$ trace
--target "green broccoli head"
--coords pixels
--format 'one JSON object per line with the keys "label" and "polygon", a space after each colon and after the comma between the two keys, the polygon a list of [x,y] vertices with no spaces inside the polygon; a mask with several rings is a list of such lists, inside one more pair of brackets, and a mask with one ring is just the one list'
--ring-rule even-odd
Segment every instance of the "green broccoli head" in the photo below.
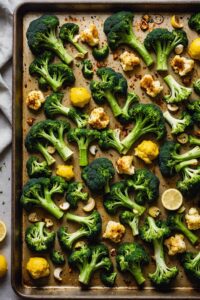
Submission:
{"label": "green broccoli head", "polygon": [[184,234],[189,241],[194,245],[198,242],[199,239],[197,235],[190,231],[183,222],[183,214],[177,213],[171,213],[168,217],[167,221],[168,225],[171,229],[171,230],[178,231]]}
{"label": "green broccoli head", "polygon": [[194,100],[196,101],[192,101],[187,104],[187,108],[190,113],[192,117],[192,120],[199,125],[200,123],[200,100]]}
{"label": "green broccoli head", "polygon": [[197,79],[193,84],[193,86],[194,90],[197,95],[200,95],[200,79]]}
{"label": "green broccoli head", "polygon": [[133,106],[130,111],[131,120],[135,122],[135,125],[128,135],[122,140],[122,144],[124,147],[123,154],[126,154],[134,143],[142,136],[147,133],[151,133],[155,134],[158,140],[162,138],[166,135],[166,130],[165,123],[162,112],[158,106],[154,104],[147,104],[140,103],[133,105]]}
{"label": "green broccoli head", "polygon": [[116,118],[118,116],[123,113],[117,101],[116,96],[117,94],[122,95],[126,95],[127,91],[127,81],[124,76],[120,73],[115,72],[113,69],[106,67],[102,67],[104,68],[99,68],[97,71],[97,76],[102,80],[100,81],[91,80],[90,87],[92,94],[92,96],[95,102],[100,105],[107,101],[110,106],[113,113]]}
{"label": "green broccoli head", "polygon": [[191,252],[187,252],[183,254],[181,258],[181,263],[184,269],[188,276],[192,279],[194,279],[198,281],[200,280],[200,252],[196,253]]}
{"label": "green broccoli head", "polygon": [[94,74],[92,62],[88,59],[86,59],[82,61],[82,72],[83,76],[87,79],[92,79],[92,78]]}
{"label": "green broccoli head", "polygon": [[177,187],[181,192],[184,196],[189,197],[193,197],[197,195],[199,191],[200,187],[200,167],[196,168],[196,169],[188,167],[186,167],[182,169],[182,179],[177,182]]}
{"label": "green broccoli head", "polygon": [[153,60],[143,44],[138,40],[133,31],[133,14],[130,12],[125,11],[121,11],[114,14],[110,16],[105,20],[104,27],[104,31],[107,36],[108,43],[111,50],[115,50],[116,49],[122,44],[127,45],[138,52],[148,67],[149,66],[153,64]]}
{"label": "green broccoli head", "polygon": [[100,274],[100,278],[103,284],[108,287],[113,287],[115,285],[115,281],[117,276],[117,272],[108,272],[102,271]]}
{"label": "green broccoli head", "polygon": [[136,214],[138,213],[133,211],[133,212],[125,210],[126,211],[121,212],[119,216],[120,220],[121,223],[125,225],[129,225],[132,231],[133,236],[135,236],[139,234],[139,214]]}
{"label": "green broccoli head", "polygon": [[195,12],[195,13],[191,15],[188,21],[188,24],[191,29],[197,31],[195,32],[200,33],[200,14],[199,12]]}
{"label": "green broccoli head", "polygon": [[38,252],[42,252],[49,251],[52,247],[54,243],[55,237],[55,232],[51,232],[44,228],[45,224],[44,222],[38,222],[31,225],[26,229],[25,236],[25,240],[27,245],[31,250],[40,253]]}
{"label": "green broccoli head", "polygon": [[87,192],[83,192],[82,190],[84,187],[82,182],[74,182],[70,183],[67,190],[66,197],[67,202],[69,202],[71,208],[75,209],[76,208],[79,201],[87,201],[88,199],[88,194]]}
{"label": "green broccoli head", "polygon": [[88,52],[82,45],[78,43],[75,37],[79,32],[79,27],[77,24],[73,23],[66,23],[61,26],[59,35],[60,39],[64,42],[71,43],[77,50],[81,55],[82,53],[82,57],[84,57]]}
{"label": "green broccoli head", "polygon": [[171,127],[171,133],[177,135],[175,134],[183,133],[185,130],[193,125],[192,118],[188,113],[184,111],[181,115],[180,118],[176,118],[171,115],[169,111],[165,111],[163,114],[164,117]]}
{"label": "green broccoli head", "polygon": [[92,53],[93,57],[98,61],[101,61],[107,58],[109,54],[109,48],[107,44],[106,44],[100,48],[94,47],[93,46]]}
{"label": "green broccoli head", "polygon": [[131,243],[125,242],[127,243],[122,243],[117,250],[117,254],[116,259],[118,269],[122,272],[126,272],[126,271],[130,272],[136,281],[138,285],[142,285],[145,281],[145,279],[142,273],[142,266],[145,264],[149,263],[149,256],[143,246],[137,243]]}
{"label": "green broccoli head", "polygon": [[45,161],[40,162],[38,158],[34,156],[30,156],[28,160],[27,161],[26,165],[27,173],[30,178],[46,177],[50,177],[52,173],[52,171],[48,166],[47,162]]}
{"label": "green broccoli head", "polygon": [[49,72],[50,75],[55,83],[56,83],[57,87],[58,88],[52,90],[56,91],[60,89],[72,85],[75,81],[75,77],[73,72],[71,68],[65,64],[63,63],[53,63],[55,64],[50,64],[48,68]]}
{"label": "green broccoli head", "polygon": [[50,254],[50,258],[54,265],[58,265],[61,266],[65,264],[65,258],[63,253],[59,251],[53,249]]}
{"label": "green broccoli head", "polygon": [[72,252],[68,258],[68,262],[71,267],[73,268],[77,268],[79,271],[79,282],[83,284],[84,285],[89,285],[92,276],[95,271],[102,269],[107,272],[111,272],[113,267],[111,261],[109,257],[109,252],[107,247],[103,244],[94,244],[96,245],[85,246],[79,249]]}
{"label": "green broccoli head", "polygon": [[139,216],[140,216],[144,213],[145,209],[145,207],[138,204],[132,199],[130,198],[129,193],[130,188],[129,187],[127,181],[120,181],[111,185],[111,188],[109,193],[104,196],[104,201],[103,203],[106,210],[109,214],[116,214],[119,208],[123,208],[132,210],[133,212]]}
{"label": "green broccoli head", "polygon": [[147,242],[151,242],[155,240],[156,239],[160,239],[164,237],[167,237],[170,233],[170,229],[165,221],[155,221],[152,217],[148,216],[145,221],[144,225],[140,227],[140,236],[142,239],[143,240]]}
{"label": "green broccoli head", "polygon": [[192,92],[192,89],[179,84],[172,76],[173,75],[169,75],[165,77],[164,80],[167,84],[169,86],[170,90],[171,91],[169,95],[165,95],[164,97],[165,101],[169,104],[177,104],[188,99]]}
{"label": "green broccoli head", "polygon": [[44,155],[47,162],[48,164],[52,164],[48,162],[48,157],[46,157],[46,152],[40,147],[46,143],[48,143],[55,147],[55,148],[63,160],[65,161],[71,157],[73,153],[64,140],[64,136],[66,132],[70,129],[70,125],[66,122],[61,120],[45,120],[37,122],[33,125],[27,135],[25,142],[26,149],[31,152],[35,150],[39,151]]}
{"label": "green broccoli head", "polygon": [[144,204],[145,202],[150,203],[158,199],[159,193],[159,186],[160,182],[157,176],[147,169],[138,169],[134,174],[128,181],[128,185],[132,187],[133,187],[134,190],[136,195],[135,194],[135,199],[136,203],[140,204]]}
{"label": "green broccoli head", "polygon": [[67,137],[69,142],[74,142],[77,144],[79,151],[79,165],[83,167],[88,165],[88,150],[91,143],[100,138],[100,134],[99,131],[92,129],[76,128],[74,128],[68,131]]}
{"label": "green broccoli head", "polygon": [[182,154],[179,154],[180,144],[177,143],[173,141],[165,141],[165,143],[161,146],[160,150],[159,159],[159,164],[160,170],[163,176],[171,177],[181,170],[183,168],[189,165],[193,165],[194,163],[194,159],[196,159],[200,157],[200,147],[197,146],[190,150]]}
{"label": "green broccoli head", "polygon": [[59,25],[59,20],[56,16],[50,15],[44,15],[32,21],[29,25],[26,35],[29,47],[34,54],[43,53],[44,49],[50,50],[56,54],[64,63],[69,64],[73,61],[72,57],[66,52],[66,50],[63,45],[61,40],[56,36],[57,29]]}
{"label": "green broccoli head", "polygon": [[78,128],[82,128],[87,126],[89,116],[86,114],[79,111],[79,110],[72,107],[67,107],[62,104],[62,102],[64,95],[65,94],[61,93],[56,92],[58,93],[53,93],[46,98],[44,105],[44,112],[46,116],[48,119],[52,119],[56,116],[58,115],[62,115],[70,119],[76,124]]}
{"label": "green broccoli head", "polygon": [[188,43],[187,35],[186,35],[185,31],[179,29],[177,30],[173,30],[171,33],[168,29],[162,28],[158,28],[154,29],[149,33],[147,35],[144,42],[145,47],[149,50],[153,49],[156,54],[157,64],[157,68],[155,68],[159,71],[167,71],[168,67],[167,64],[167,60],[170,54],[177,45],[181,44],[185,47],[187,47]]}
{"label": "green broccoli head", "polygon": [[91,191],[95,193],[109,192],[110,188],[109,187],[109,181],[113,178],[115,174],[115,170],[112,163],[109,159],[102,157],[94,160],[86,167],[83,169],[81,175],[86,184]]}
{"label": "green broccoli head", "polygon": [[122,153],[123,147],[120,140],[120,129],[107,129],[102,131],[99,140],[99,146],[100,146],[102,150],[107,150],[111,148],[112,148],[119,152],[120,153]]}
{"label": "green broccoli head", "polygon": [[75,242],[82,238],[94,238],[93,232],[90,232],[87,227],[83,226],[76,231],[72,233],[69,232],[67,227],[61,226],[58,230],[57,232],[58,240],[62,248],[66,251],[67,251],[71,250]]}

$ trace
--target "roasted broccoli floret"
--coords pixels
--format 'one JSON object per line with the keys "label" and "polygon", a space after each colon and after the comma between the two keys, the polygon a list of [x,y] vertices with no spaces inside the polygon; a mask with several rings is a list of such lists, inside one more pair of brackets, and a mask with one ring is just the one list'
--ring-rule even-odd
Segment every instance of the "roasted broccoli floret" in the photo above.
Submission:
{"label": "roasted broccoli floret", "polygon": [[120,153],[122,153],[123,147],[120,140],[120,130],[118,129],[106,129],[101,132],[100,137],[98,143],[102,150],[107,150],[111,148],[112,148],[119,152]]}
{"label": "roasted broccoli floret", "polygon": [[195,253],[191,252],[185,252],[184,254],[183,252],[181,259],[181,263],[187,275],[192,279],[194,279],[198,281],[200,280],[200,252]]}
{"label": "roasted broccoli floret", "polygon": [[107,247],[103,244],[97,244],[89,246],[85,246],[80,249],[76,250],[73,251],[68,258],[68,262],[70,266],[70,267],[79,269],[79,282],[85,285],[89,285],[90,282],[92,277],[93,273],[98,270],[103,269],[104,271],[111,272],[113,267],[111,261],[109,257],[109,252]]}
{"label": "roasted broccoli floret", "polygon": [[50,177],[52,173],[52,171],[48,166],[47,162],[45,161],[40,162],[38,158],[34,156],[30,156],[28,160],[27,161],[26,165],[27,173],[30,178],[45,177]]}
{"label": "roasted broccoli floret", "polygon": [[164,80],[166,82],[170,89],[170,94],[164,96],[165,101],[170,104],[175,104],[179,103],[188,99],[192,92],[192,89],[179,84],[172,76],[173,75],[169,75],[165,77]]}
{"label": "roasted broccoli floret", "polygon": [[165,111],[163,114],[164,117],[167,121],[171,127],[172,130],[171,131],[172,134],[176,134],[183,133],[187,128],[192,126],[193,124],[191,116],[186,112],[183,112],[179,119],[172,116],[169,112],[170,111]]}
{"label": "roasted broccoli floret", "polygon": [[200,146],[200,138],[199,138],[195,136],[189,135],[189,141],[190,145],[193,145]]}
{"label": "roasted broccoli floret", "polygon": [[79,31],[79,27],[77,24],[71,23],[66,23],[61,26],[59,35],[60,39],[64,42],[70,43],[77,49],[79,53],[81,53],[83,57],[89,52],[84,48],[84,46],[80,44],[79,44],[75,36],[78,35]]}
{"label": "roasted broccoli floret", "polygon": [[135,201],[139,204],[144,204],[145,202],[150,203],[158,199],[159,193],[159,186],[160,182],[157,176],[147,169],[138,169],[128,181],[128,185],[132,187],[134,189],[135,193]]}
{"label": "roasted broccoli floret", "polygon": [[[184,196],[190,197],[195,196],[197,195],[200,189],[200,167],[196,168],[196,169],[188,167],[186,167],[182,169],[182,179],[178,181],[177,182],[177,187],[181,192]],[[194,160],[194,164],[198,162]]]}
{"label": "roasted broccoli floret", "polygon": [[117,272],[108,272],[102,271],[100,274],[100,278],[103,284],[108,287],[113,287],[115,285],[115,281],[117,276]]}
{"label": "roasted broccoli floret", "polygon": [[69,64],[71,63],[73,59],[67,52],[62,43],[61,39],[58,38],[56,34],[58,26],[59,26],[59,20],[56,16],[50,15],[44,15],[32,21],[29,25],[26,35],[29,47],[34,54],[43,53],[44,49],[47,49],[53,51],[64,63]]}
{"label": "roasted broccoli floret", "polygon": [[121,110],[121,115],[119,115],[118,120],[123,124],[129,123],[131,120],[130,111],[132,107],[135,103],[139,102],[139,98],[134,92],[130,92],[127,94],[127,98],[123,107]]}
{"label": "roasted broccoli floret", "polygon": [[133,19],[134,15],[130,12],[124,11],[120,11],[110,16],[105,20],[104,27],[104,31],[107,36],[108,43],[111,50],[114,50],[118,48],[121,44],[127,45],[136,51],[137,51],[144,61],[147,66],[149,66],[153,64],[153,60],[151,56],[145,47],[144,44],[139,41],[135,35],[133,31]]}
{"label": "roasted broccoli floret", "polygon": [[83,61],[82,64],[83,65],[82,68],[82,72],[83,76],[87,79],[92,79],[92,78],[94,74],[92,62],[88,59],[87,59]]}
{"label": "roasted broccoli floret", "polygon": [[51,231],[53,232],[48,231],[45,227],[45,223],[43,222],[38,222],[31,225],[26,229],[25,236],[25,240],[27,245],[32,251],[39,252],[43,252],[47,251],[51,249],[54,243],[55,237],[55,232]]}
{"label": "roasted broccoli floret", "polygon": [[129,192],[130,188],[128,185],[127,181],[121,181],[115,183],[111,185],[111,188],[109,193],[105,195],[103,204],[106,210],[109,214],[116,214],[119,208],[129,209],[133,211],[134,209],[134,213],[139,215],[140,216],[144,213],[145,209],[145,207],[138,204],[133,200],[135,199],[130,199]]}
{"label": "roasted broccoli floret", "polygon": [[194,100],[196,101],[192,101],[188,103],[187,108],[190,113],[192,117],[192,120],[199,125],[200,123],[200,100]]}
{"label": "roasted broccoli floret", "polygon": [[44,149],[43,145],[46,143],[50,143],[57,151],[63,160],[65,161],[70,158],[73,154],[73,153],[64,140],[64,136],[67,131],[69,131],[70,127],[69,123],[66,122],[61,120],[42,120],[44,121],[40,121],[32,126],[26,137],[25,141],[25,145],[26,149],[30,152],[36,151],[40,151],[44,156],[47,161],[48,165],[52,164],[52,160],[49,161],[48,156],[46,149],[44,151]]}
{"label": "roasted broccoli floret", "polygon": [[179,154],[180,144],[177,143],[173,141],[165,141],[165,143],[161,146],[160,150],[159,159],[159,165],[162,175],[165,176],[170,177],[174,175],[178,172],[183,168],[187,166],[195,164],[194,163],[194,159],[196,159],[200,157],[200,147],[198,146],[197,146],[190,150],[182,154]]}
{"label": "roasted broccoli floret", "polygon": [[106,67],[102,67],[104,68],[99,68],[96,73],[101,80],[101,81],[92,80],[90,84],[90,88],[92,93],[92,96],[94,100],[97,104],[101,105],[106,101],[108,102],[115,117],[116,117],[122,114],[122,111],[117,101],[116,96],[118,94],[124,96],[126,96],[127,90],[127,80],[123,77],[121,73],[116,73],[113,69]]}
{"label": "roasted broccoli floret", "polygon": [[179,213],[171,213],[168,217],[167,221],[168,225],[171,229],[172,230],[178,231],[184,234],[186,237],[193,245],[197,243],[199,239],[197,235],[196,235],[186,227],[186,226],[183,222],[183,214]]}
{"label": "roasted broccoli floret", "polygon": [[193,84],[193,86],[194,90],[197,95],[200,95],[200,79],[197,79]]}
{"label": "roasted broccoli floret", "polygon": [[75,209],[76,208],[79,201],[87,201],[88,199],[88,194],[87,192],[83,192],[82,190],[84,186],[83,187],[83,183],[79,182],[74,182],[70,183],[67,190],[66,197],[67,202],[69,202],[71,208]]}
{"label": "roasted broccoli floret", "polygon": [[135,125],[128,135],[122,140],[122,144],[124,147],[123,154],[126,154],[134,143],[142,136],[147,133],[153,133],[155,134],[157,139],[160,139],[164,137],[166,133],[165,123],[162,112],[161,111],[159,107],[153,104],[147,104],[140,103],[133,105],[133,106],[130,111],[131,120],[135,122]]}
{"label": "roasted broccoli floret", "polygon": [[82,171],[81,175],[86,184],[91,191],[95,193],[109,192],[110,191],[109,182],[114,176],[115,174],[115,170],[112,163],[109,159],[102,157],[94,160],[86,167]]}
{"label": "roasted broccoli floret", "polygon": [[64,95],[63,93],[53,93],[47,97],[44,104],[44,110],[45,114],[48,119],[52,119],[56,116],[58,115],[62,115],[67,117],[73,121],[77,126],[78,128],[82,128],[87,126],[89,116],[87,114],[83,113],[77,109],[76,109],[72,107],[67,107],[62,104],[62,100]]}
{"label": "roasted broccoli floret", "polygon": [[129,211],[125,211],[121,212],[119,218],[120,216],[120,222],[124,225],[129,225],[132,231],[133,236],[135,236],[139,234],[139,230],[138,225],[139,227],[139,216],[133,209],[133,212]]}
{"label": "roasted broccoli floret", "polygon": [[159,71],[165,71],[168,69],[167,62],[168,58],[170,54],[176,46],[180,44],[184,46],[185,47],[187,47],[188,43],[187,35],[186,35],[185,31],[181,30],[182,29],[174,30],[171,33],[168,29],[162,28],[157,28],[148,33],[144,41],[144,43],[145,47],[149,50],[153,50],[156,54],[157,65],[156,69]]}
{"label": "roasted broccoli floret", "polygon": [[149,273],[149,277],[153,284],[157,286],[166,286],[170,284],[173,279],[177,276],[178,272],[178,268],[174,266],[175,267],[169,267],[166,265],[163,246],[163,238],[168,236],[170,233],[170,229],[165,221],[156,221],[151,217],[147,217],[147,218],[144,225],[140,228],[140,235],[143,240],[147,242],[152,242],[154,247],[154,257],[156,264],[156,269],[154,273]]}
{"label": "roasted broccoli floret", "polygon": [[195,12],[195,13],[191,15],[188,21],[188,24],[191,29],[197,31],[195,32],[200,33],[200,14],[199,12]]}
{"label": "roasted broccoli floret", "polygon": [[137,243],[133,243],[125,242],[127,243],[122,243],[117,250],[117,254],[116,259],[118,269],[122,272],[127,272],[127,271],[131,273],[138,285],[142,285],[145,281],[144,274],[143,276],[142,270],[142,266],[149,263],[149,256],[145,249],[144,250],[143,246]]}
{"label": "roasted broccoli floret", "polygon": [[52,250],[50,254],[50,258],[54,265],[58,265],[61,266],[65,264],[65,260],[64,255],[62,252],[56,250]]}
{"label": "roasted broccoli floret", "polygon": [[72,128],[74,129],[70,129],[67,135],[67,138],[69,142],[73,142],[77,143],[79,151],[79,165],[82,166],[87,166],[88,164],[88,150],[91,143],[100,138],[100,134],[97,130],[91,129],[86,129]]}
{"label": "roasted broccoli floret", "polygon": [[94,47],[93,46],[92,53],[93,57],[98,61],[101,61],[107,58],[109,54],[109,48],[107,44],[106,44],[100,48]]}
{"label": "roasted broccoli floret", "polygon": [[45,178],[43,177],[31,179],[25,184],[23,188],[22,193],[20,200],[21,203],[26,210],[29,210],[34,207],[40,207],[47,211],[51,214],[56,218],[58,219],[62,218],[63,214],[63,212],[57,207],[52,198],[53,195],[58,193],[63,195],[67,188],[67,184],[64,179],[58,176],[53,176],[50,178]]}

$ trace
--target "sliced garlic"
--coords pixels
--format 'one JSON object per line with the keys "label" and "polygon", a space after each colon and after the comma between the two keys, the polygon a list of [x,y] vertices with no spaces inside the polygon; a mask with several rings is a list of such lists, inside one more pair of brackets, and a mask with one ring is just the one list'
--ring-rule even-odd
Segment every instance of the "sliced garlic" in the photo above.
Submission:
{"label": "sliced garlic", "polygon": [[181,206],[178,210],[177,212],[181,214],[182,213],[187,209],[183,206]]}
{"label": "sliced garlic", "polygon": [[186,144],[187,143],[189,139],[188,134],[184,133],[180,134],[177,138],[178,142],[182,144]]}
{"label": "sliced garlic", "polygon": [[54,154],[56,150],[55,147],[51,146],[49,146],[48,145],[47,150],[49,154]]}
{"label": "sliced garlic", "polygon": [[63,203],[59,205],[59,208],[64,211],[68,210],[70,208],[70,204],[67,202],[63,202]]}
{"label": "sliced garlic", "polygon": [[59,281],[62,281],[61,272],[62,274],[63,269],[59,267],[60,268],[57,268],[55,269],[53,275],[54,273],[54,278]]}
{"label": "sliced garlic", "polygon": [[177,105],[171,104],[167,104],[167,107],[169,111],[174,112],[178,111],[179,107]]}
{"label": "sliced garlic", "polygon": [[74,248],[76,249],[81,248],[85,246],[85,242],[83,241],[79,241],[75,244]]}
{"label": "sliced garlic", "polygon": [[80,53],[76,53],[75,58],[83,59],[86,55],[87,54]]}
{"label": "sliced garlic", "polygon": [[185,47],[181,44],[180,44],[176,46],[174,50],[176,54],[181,54],[183,52],[184,48]]}
{"label": "sliced garlic", "polygon": [[89,212],[93,210],[95,206],[95,200],[94,199],[90,197],[87,204],[83,207],[83,209],[85,212]]}
{"label": "sliced garlic", "polygon": [[52,227],[54,224],[52,220],[48,218],[45,218],[44,222],[45,220],[45,226],[48,228]]}
{"label": "sliced garlic", "polygon": [[80,37],[80,35],[78,34],[74,36],[73,41],[73,42],[77,43],[79,41]]}
{"label": "sliced garlic", "polygon": [[89,151],[91,154],[95,156],[98,151],[98,149],[96,145],[92,145],[91,147],[90,145]]}
{"label": "sliced garlic", "polygon": [[153,206],[149,208],[148,212],[151,217],[156,218],[158,215],[159,217],[160,211],[160,209],[158,207],[154,206]]}
{"label": "sliced garlic", "polygon": [[30,222],[34,223],[39,221],[39,219],[36,213],[34,212],[30,214],[29,214],[28,218],[29,222]]}

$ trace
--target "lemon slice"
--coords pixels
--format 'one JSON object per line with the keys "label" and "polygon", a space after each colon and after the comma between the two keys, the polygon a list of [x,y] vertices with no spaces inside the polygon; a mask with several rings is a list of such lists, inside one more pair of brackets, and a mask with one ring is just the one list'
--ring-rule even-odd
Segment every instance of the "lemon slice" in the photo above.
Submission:
{"label": "lemon slice", "polygon": [[0,221],[0,242],[1,242],[5,239],[7,231],[5,223],[2,221]]}
{"label": "lemon slice", "polygon": [[2,255],[0,255],[0,278],[4,277],[6,275],[8,267],[7,264],[6,258]]}
{"label": "lemon slice", "polygon": [[183,28],[183,24],[179,22],[181,21],[180,20],[178,16],[174,15],[171,17],[171,23],[172,27],[178,29]]}
{"label": "lemon slice", "polygon": [[167,189],[162,195],[161,201],[162,203],[165,208],[172,211],[176,210],[180,208],[183,202],[183,198],[181,193],[176,189]]}

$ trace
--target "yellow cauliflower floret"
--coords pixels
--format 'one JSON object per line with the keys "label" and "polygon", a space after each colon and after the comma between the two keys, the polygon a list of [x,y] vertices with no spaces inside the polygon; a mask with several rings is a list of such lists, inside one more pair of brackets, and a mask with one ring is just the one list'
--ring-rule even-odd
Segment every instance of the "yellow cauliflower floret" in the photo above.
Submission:
{"label": "yellow cauliflower floret", "polygon": [[146,93],[150,96],[152,97],[156,97],[163,89],[163,87],[158,80],[154,80],[152,76],[149,74],[145,75],[144,75],[140,82],[140,84],[141,88],[145,89]]}
{"label": "yellow cauliflower floret", "polygon": [[50,272],[50,268],[48,263],[46,259],[42,257],[34,257],[30,258],[27,264],[26,268],[29,273],[33,279],[38,279],[40,278],[49,276]]}
{"label": "yellow cauliflower floret", "polygon": [[137,56],[136,57],[134,53],[131,53],[127,51],[123,52],[120,56],[120,59],[122,67],[124,71],[129,71],[133,70],[135,66],[140,64],[140,60]]}
{"label": "yellow cauliflower floret", "polygon": [[26,103],[29,108],[36,111],[37,109],[38,111],[41,106],[43,102],[44,104],[45,100],[43,93],[39,90],[34,90],[30,92],[29,92],[27,97],[26,99]]}
{"label": "yellow cauliflower floret", "polygon": [[168,249],[168,254],[172,256],[177,254],[178,253],[182,253],[186,251],[186,245],[184,241],[184,236],[181,234],[175,234],[175,236],[172,236],[165,240],[164,244]]}
{"label": "yellow cauliflower floret", "polygon": [[62,177],[66,179],[66,180],[70,180],[74,178],[75,176],[73,169],[73,166],[71,165],[59,165],[57,166],[56,175],[57,175]]}
{"label": "yellow cauliflower floret", "polygon": [[98,108],[93,109],[90,115],[88,123],[89,123],[89,125],[96,129],[103,129],[107,127],[109,123],[109,117],[106,113],[102,107],[98,107]]}
{"label": "yellow cauliflower floret", "polygon": [[109,239],[114,242],[117,243],[121,242],[122,239],[125,233],[125,227],[121,224],[117,222],[111,221],[110,220],[107,224],[105,232],[103,235],[103,237]]}
{"label": "yellow cauliflower floret", "polygon": [[79,107],[82,108],[87,104],[88,104],[91,98],[91,95],[87,89],[83,87],[75,87],[70,89],[70,100],[73,106]]}
{"label": "yellow cauliflower floret", "polygon": [[186,57],[181,57],[180,55],[176,55],[171,61],[171,65],[174,71],[180,75],[180,76],[184,76],[193,70],[194,66],[194,60],[185,58]]}
{"label": "yellow cauliflower floret", "polygon": [[188,229],[192,230],[196,230],[200,229],[200,217],[199,213],[197,209],[193,207],[194,208],[190,208],[188,214],[186,214],[185,218]]}
{"label": "yellow cauliflower floret", "polygon": [[90,46],[93,47],[99,44],[99,36],[97,28],[94,24],[90,24],[89,28],[88,28],[81,32],[80,36],[81,40],[81,41],[86,43]]}
{"label": "yellow cauliflower floret", "polygon": [[157,144],[151,141],[144,140],[134,149],[135,151],[135,155],[139,157],[141,159],[147,164],[151,164],[154,159],[159,155],[159,148]]}
{"label": "yellow cauliflower floret", "polygon": [[119,158],[116,163],[117,167],[117,172],[120,174],[124,174],[133,175],[135,170],[134,166],[132,164],[133,160],[133,156],[123,156]]}

